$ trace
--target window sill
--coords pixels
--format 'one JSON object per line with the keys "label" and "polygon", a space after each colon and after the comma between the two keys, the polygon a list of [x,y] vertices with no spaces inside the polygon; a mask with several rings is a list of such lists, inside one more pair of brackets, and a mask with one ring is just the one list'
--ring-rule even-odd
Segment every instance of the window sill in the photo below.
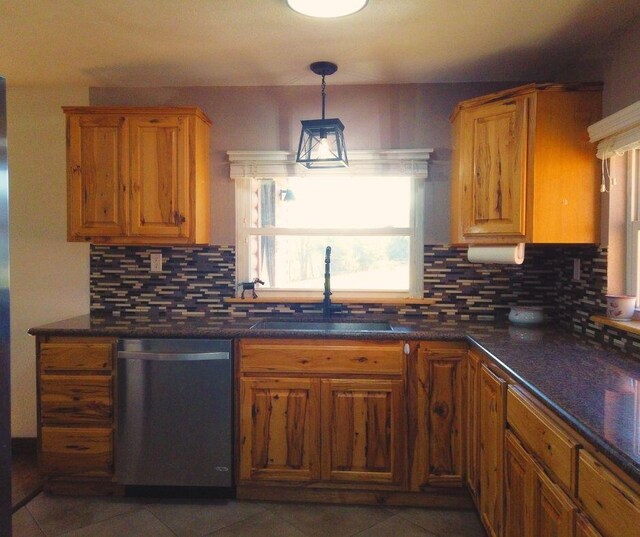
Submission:
{"label": "window sill", "polygon": [[[428,305],[437,303],[437,299],[429,298],[402,298],[398,297],[392,298],[356,298],[356,297],[342,298],[334,295],[332,298],[332,303],[337,304],[374,304],[397,305]],[[227,303],[238,304],[249,303],[264,304],[275,303],[314,304],[312,303],[322,304],[322,298],[302,297],[299,298],[287,296],[289,297],[270,297],[246,298],[244,299],[236,297],[223,299]]]}
{"label": "window sill", "polygon": [[618,321],[614,320],[602,315],[594,315],[589,318],[594,322],[622,330],[631,333],[640,335],[640,321]]}

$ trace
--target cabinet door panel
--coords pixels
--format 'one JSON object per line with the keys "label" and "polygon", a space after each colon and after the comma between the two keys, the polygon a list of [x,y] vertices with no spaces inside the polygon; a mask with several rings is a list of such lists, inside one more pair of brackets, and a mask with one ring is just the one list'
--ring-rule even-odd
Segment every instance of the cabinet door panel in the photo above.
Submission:
{"label": "cabinet door panel", "polygon": [[522,537],[528,535],[526,529],[529,524],[529,517],[532,499],[530,495],[532,472],[532,460],[518,441],[511,433],[507,432],[505,438],[505,537]]}
{"label": "cabinet door panel", "polygon": [[240,439],[241,447],[240,478],[258,480],[309,481],[319,479],[319,381],[311,379],[245,379],[240,379]]}
{"label": "cabinet door panel", "polygon": [[573,537],[575,508],[563,491],[549,479],[541,468],[537,466],[534,481],[532,507],[532,537]]}
{"label": "cabinet door panel", "polygon": [[466,457],[467,483],[474,499],[477,503],[479,490],[479,471],[478,467],[479,451],[479,391],[480,369],[481,362],[479,356],[472,351],[468,353],[467,368],[467,396],[466,419],[466,429],[467,433],[466,444]]}
{"label": "cabinet door panel", "polygon": [[364,380],[322,380],[322,479],[330,481],[350,481],[395,484],[400,484],[403,475],[404,431],[403,414],[402,381]]}
{"label": "cabinet door panel", "polygon": [[467,238],[496,235],[511,237],[515,240],[525,236],[525,208],[527,137],[527,119],[528,101],[524,98],[512,100],[462,111],[462,122],[460,150],[461,160],[467,164],[460,167],[462,186],[463,235]]}
{"label": "cabinet door panel", "polygon": [[133,235],[161,237],[188,237],[190,218],[188,191],[190,178],[188,133],[189,121],[185,116],[160,116],[158,117],[135,117],[130,120],[131,152],[131,214],[131,229]]}
{"label": "cabinet door panel", "polygon": [[128,186],[128,160],[126,122],[123,116],[105,115],[84,116],[72,115],[68,118],[67,149],[68,183],[68,240],[85,240],[89,237],[96,236],[112,237],[126,235],[128,206],[126,195]]}
{"label": "cabinet door panel", "polygon": [[506,382],[494,375],[486,366],[482,366],[480,384],[480,513],[486,529],[491,537],[498,537],[502,536],[503,518],[503,492],[502,488],[503,476],[505,413]]}
{"label": "cabinet door panel", "polygon": [[421,342],[417,355],[408,357],[409,410],[408,414],[409,422],[410,483],[411,489],[417,491],[426,486],[461,486],[463,481],[462,413],[462,399],[463,369],[465,353],[459,344],[442,343],[434,344]]}
{"label": "cabinet door panel", "polygon": [[596,530],[584,516],[578,515],[576,519],[576,526],[575,537],[602,537],[600,533]]}

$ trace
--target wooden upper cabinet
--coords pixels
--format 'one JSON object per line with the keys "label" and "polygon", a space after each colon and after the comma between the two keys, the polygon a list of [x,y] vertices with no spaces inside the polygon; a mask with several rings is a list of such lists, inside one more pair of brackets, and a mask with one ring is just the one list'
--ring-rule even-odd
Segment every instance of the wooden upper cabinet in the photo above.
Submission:
{"label": "wooden upper cabinet", "polygon": [[130,119],[131,153],[131,231],[133,235],[157,237],[186,237],[190,222],[189,205],[188,126],[188,119],[183,116],[163,116],[161,117],[135,117]]}
{"label": "wooden upper cabinet", "polygon": [[465,168],[462,201],[463,232],[465,236],[499,235],[521,240],[525,238],[525,213],[523,189],[526,183],[526,164],[528,108],[529,100],[523,97],[463,111],[461,118],[462,123],[461,142],[463,162],[472,164],[469,170]]}
{"label": "wooden upper cabinet", "polygon": [[82,240],[92,236],[119,237],[125,235],[127,231],[128,194],[126,181],[128,176],[128,135],[125,118],[119,115],[83,115],[76,114],[68,116],[67,129],[67,148],[68,200],[68,240],[73,241]]}
{"label": "wooden upper cabinet", "polygon": [[601,117],[601,90],[595,87],[571,88],[555,85],[540,85],[532,84],[459,103],[453,115],[452,218],[452,242],[481,244],[538,243],[597,243],[599,239],[599,168],[593,144],[589,143],[587,127]]}
{"label": "wooden upper cabinet", "polygon": [[116,244],[205,244],[209,242],[210,230],[209,140],[210,121],[198,108],[122,108],[100,107],[64,107],[67,117],[68,179],[68,240]]}

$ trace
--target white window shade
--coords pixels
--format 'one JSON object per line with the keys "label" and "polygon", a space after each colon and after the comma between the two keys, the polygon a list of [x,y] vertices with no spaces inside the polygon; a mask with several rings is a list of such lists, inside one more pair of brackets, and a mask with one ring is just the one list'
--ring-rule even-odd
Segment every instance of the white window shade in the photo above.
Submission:
{"label": "white window shade", "polygon": [[639,101],[591,125],[588,129],[591,142],[598,142],[597,151],[597,156],[601,159],[607,159],[617,155],[621,155],[628,151],[640,148],[640,101]]}

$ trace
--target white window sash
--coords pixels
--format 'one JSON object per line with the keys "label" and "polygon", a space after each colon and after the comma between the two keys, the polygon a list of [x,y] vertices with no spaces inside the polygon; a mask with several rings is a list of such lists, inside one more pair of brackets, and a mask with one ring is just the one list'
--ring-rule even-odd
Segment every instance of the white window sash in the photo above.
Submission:
{"label": "white window sash", "polygon": [[[295,173],[286,174],[293,154],[285,152],[263,152],[259,155],[263,160],[270,155],[274,160],[265,162],[270,163],[268,167],[262,167],[255,161],[242,160],[252,155],[256,156],[256,152],[228,152],[231,163],[231,175],[236,184],[236,281],[245,281],[248,277],[248,244],[250,236],[297,235],[376,236],[385,236],[408,235],[410,239],[410,283],[408,291],[366,290],[346,290],[337,292],[340,296],[369,298],[373,297],[386,298],[402,298],[406,297],[423,298],[424,198],[425,192],[424,181],[427,177],[427,169],[426,162],[432,149],[423,150],[405,150],[375,152],[379,158],[366,162],[366,155],[370,157],[374,152],[360,152],[358,156],[363,159],[359,168],[361,175],[400,176],[408,176],[407,170],[413,171],[416,175],[411,175],[412,183],[412,198],[410,212],[410,226],[401,228],[374,228],[354,229],[308,228],[302,229],[250,228],[250,200],[251,180],[255,178],[274,178],[280,176],[301,176],[299,166],[295,167]],[[262,296],[303,297],[317,295],[312,290],[261,289]],[[281,175],[262,175],[268,171],[278,171],[271,164],[285,161],[286,166],[280,168]],[[344,170],[322,170],[322,174],[336,174],[345,175]],[[352,152],[350,152],[350,171],[354,171]]]}
{"label": "white window sash", "polygon": [[627,222],[626,245],[626,285],[627,295],[637,296],[637,304],[639,303],[640,285],[640,278],[638,272],[640,265],[639,259],[640,255],[640,150],[636,149],[627,153]]}

